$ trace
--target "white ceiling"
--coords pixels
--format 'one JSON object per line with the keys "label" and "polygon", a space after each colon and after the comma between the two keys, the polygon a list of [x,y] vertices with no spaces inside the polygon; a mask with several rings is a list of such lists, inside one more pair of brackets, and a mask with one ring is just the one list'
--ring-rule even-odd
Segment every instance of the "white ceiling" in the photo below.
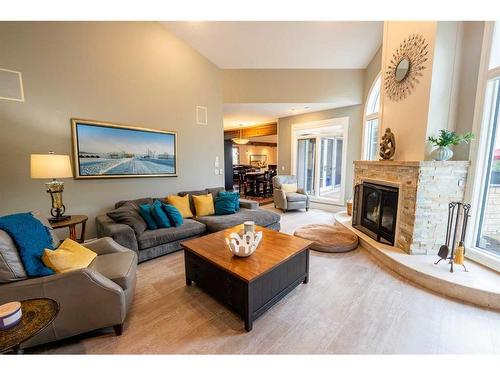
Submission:
{"label": "white ceiling", "polygon": [[244,69],[284,69],[288,68],[303,69],[365,69],[382,43],[383,22],[373,21],[360,21],[356,22],[346,21],[255,21],[225,22],[203,21],[163,21],[162,24],[170,31],[185,41],[219,67],[223,69],[239,68]]}
{"label": "white ceiling", "polygon": [[313,112],[338,107],[335,103],[240,103],[236,104],[223,104],[224,122],[224,130],[239,128],[241,123],[245,127],[276,121],[278,118],[296,115],[304,113]]}

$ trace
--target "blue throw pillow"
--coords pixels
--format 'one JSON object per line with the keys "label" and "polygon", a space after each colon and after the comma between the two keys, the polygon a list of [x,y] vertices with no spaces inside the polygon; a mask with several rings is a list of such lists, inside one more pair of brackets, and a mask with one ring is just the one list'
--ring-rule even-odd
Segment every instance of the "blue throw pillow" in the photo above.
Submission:
{"label": "blue throw pillow", "polygon": [[236,211],[235,201],[233,197],[229,196],[223,196],[219,195],[218,197],[214,199],[215,214],[218,215],[223,215],[234,214]]}
{"label": "blue throw pillow", "polygon": [[167,215],[162,208],[162,204],[159,200],[155,200],[153,204],[151,206],[151,212],[154,219],[156,223],[159,228],[168,228],[172,226],[172,225]]}
{"label": "blue throw pillow", "polygon": [[149,230],[153,230],[158,229],[158,226],[155,221],[152,215],[151,210],[152,206],[148,204],[141,204],[143,205],[139,205],[139,211],[142,218],[143,218],[147,225],[147,229]]}
{"label": "blue throw pillow", "polygon": [[167,215],[170,221],[175,227],[180,227],[183,223],[183,219],[182,215],[178,209],[172,205],[163,203],[162,206],[163,209]]}
{"label": "blue throw pillow", "polygon": [[8,233],[14,242],[16,246],[27,275],[31,277],[47,276],[54,274],[54,271],[43,264],[41,258],[44,253],[45,248],[53,249],[52,238],[49,229],[29,213],[20,213],[1,217],[0,220],[0,229]]}
{"label": "blue throw pillow", "polygon": [[226,197],[230,197],[234,200],[235,204],[235,210],[238,211],[240,210],[240,204],[239,199],[240,201],[240,196],[239,192],[228,192],[224,191],[219,193],[219,196]]}

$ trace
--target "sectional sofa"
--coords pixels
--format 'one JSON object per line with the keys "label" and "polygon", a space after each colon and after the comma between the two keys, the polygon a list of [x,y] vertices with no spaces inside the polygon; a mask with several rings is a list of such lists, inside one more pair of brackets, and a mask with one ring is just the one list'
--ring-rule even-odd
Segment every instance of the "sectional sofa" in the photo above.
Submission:
{"label": "sectional sofa", "polygon": [[[119,244],[138,253],[138,261],[141,262],[176,251],[181,249],[180,243],[188,239],[229,228],[249,220],[260,226],[275,230],[280,230],[280,215],[268,210],[260,209],[255,201],[240,199],[240,210],[234,214],[226,215],[213,215],[184,219],[184,224],[178,227],[164,228],[154,230],[136,231],[129,225],[115,221],[108,214],[100,215],[96,218],[96,224],[98,237],[111,237]],[[156,199],[164,201],[164,198],[142,198],[130,201],[120,201],[115,204],[115,209],[125,207],[131,210],[138,210],[139,204],[151,203]],[[219,187],[193,191],[178,192],[178,196],[191,195],[201,195],[211,193],[215,199],[224,188]],[[190,198],[191,212],[195,212],[193,202]]]}

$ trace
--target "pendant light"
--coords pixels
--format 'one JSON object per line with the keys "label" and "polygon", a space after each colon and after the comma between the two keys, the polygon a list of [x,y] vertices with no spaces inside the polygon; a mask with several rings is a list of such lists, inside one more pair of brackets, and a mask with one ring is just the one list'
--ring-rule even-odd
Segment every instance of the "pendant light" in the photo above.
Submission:
{"label": "pendant light", "polygon": [[241,128],[243,125],[244,124],[239,124],[240,127],[239,136],[238,138],[233,138],[232,141],[236,144],[240,145],[244,145],[248,143],[249,143],[250,140],[245,138],[242,138],[242,133]]}

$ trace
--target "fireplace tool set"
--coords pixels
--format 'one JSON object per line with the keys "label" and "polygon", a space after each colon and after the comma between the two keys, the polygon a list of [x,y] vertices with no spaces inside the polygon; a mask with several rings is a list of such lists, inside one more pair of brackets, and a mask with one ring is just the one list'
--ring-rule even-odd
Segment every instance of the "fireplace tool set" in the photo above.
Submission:
{"label": "fireplace tool set", "polygon": [[[441,258],[433,264],[437,264],[442,260],[449,260],[450,268],[450,272],[454,272],[454,264],[463,266],[465,272],[467,272],[464,262],[465,249],[464,244],[468,221],[470,208],[470,204],[464,204],[461,202],[451,202],[448,206],[448,218],[446,236],[446,243],[439,248],[438,255]],[[460,231],[460,238],[457,245],[457,238]],[[460,226],[460,219],[462,216],[462,222]]]}

